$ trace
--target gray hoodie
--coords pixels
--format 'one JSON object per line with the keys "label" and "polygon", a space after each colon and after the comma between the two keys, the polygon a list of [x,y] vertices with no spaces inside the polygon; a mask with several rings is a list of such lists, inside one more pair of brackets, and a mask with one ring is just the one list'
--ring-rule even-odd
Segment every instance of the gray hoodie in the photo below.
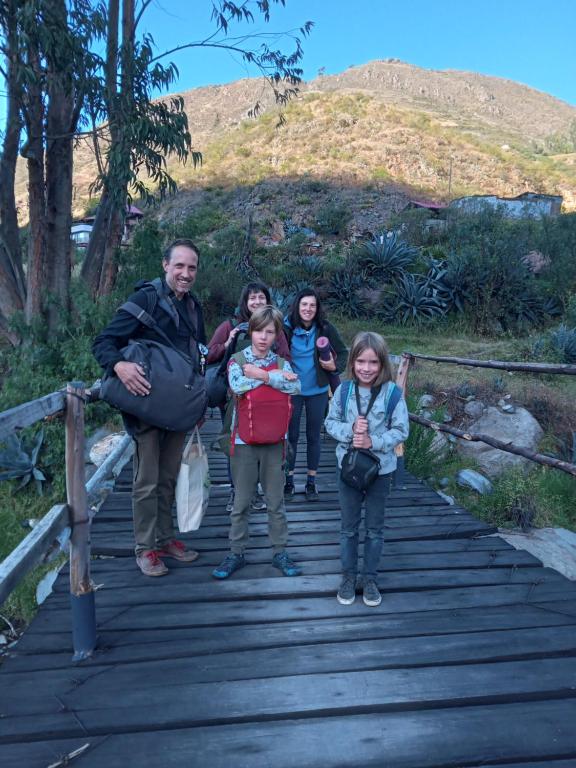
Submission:
{"label": "gray hoodie", "polygon": [[[372,450],[380,460],[379,474],[387,474],[394,471],[397,463],[394,451],[395,446],[405,441],[409,433],[409,424],[407,407],[404,398],[400,399],[392,414],[389,429],[386,414],[386,406],[393,382],[383,385],[368,415],[368,431],[372,441]],[[348,399],[345,418],[343,419],[341,403],[341,385],[335,391],[330,404],[328,415],[325,421],[325,429],[338,442],[336,453],[339,467],[341,467],[342,459],[351,444],[353,436],[352,428],[358,412],[354,388],[352,388]],[[365,415],[370,399],[371,389],[359,386],[361,410]]]}

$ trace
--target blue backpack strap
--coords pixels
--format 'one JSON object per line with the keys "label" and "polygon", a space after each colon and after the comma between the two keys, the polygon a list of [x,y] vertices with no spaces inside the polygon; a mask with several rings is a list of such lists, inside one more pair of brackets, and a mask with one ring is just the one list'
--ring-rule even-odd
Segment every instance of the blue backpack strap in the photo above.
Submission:
{"label": "blue backpack strap", "polygon": [[341,383],[340,390],[341,420],[344,421],[346,420],[346,415],[348,403],[352,390],[353,381],[349,380],[345,380]]}
{"label": "blue backpack strap", "polygon": [[386,407],[386,416],[388,420],[388,428],[390,428],[391,424],[392,415],[395,409],[402,397],[402,390],[393,382],[388,397]]}

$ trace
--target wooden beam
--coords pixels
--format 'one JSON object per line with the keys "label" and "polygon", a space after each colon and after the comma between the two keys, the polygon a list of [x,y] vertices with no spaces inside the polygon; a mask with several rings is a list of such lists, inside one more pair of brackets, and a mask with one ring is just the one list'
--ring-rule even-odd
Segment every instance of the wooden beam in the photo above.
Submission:
{"label": "wooden beam", "polygon": [[33,567],[42,562],[53,541],[69,524],[68,508],[66,504],[60,504],[53,507],[36,525],[32,530],[6,558],[0,565],[0,604],[4,602],[10,594]]}
{"label": "wooden beam", "polygon": [[38,421],[63,411],[65,404],[65,394],[62,390],[47,395],[40,398],[15,407],[0,413],[0,440],[4,439],[17,429],[21,429],[32,425]]}
{"label": "wooden beam", "polygon": [[437,431],[448,433],[467,441],[482,442],[500,450],[522,456],[536,463],[561,470],[573,476],[576,476],[576,465],[551,457],[531,451],[524,447],[515,445],[511,442],[506,443],[490,436],[485,434],[476,434],[462,431],[462,430],[432,421],[421,416],[413,414],[409,414],[410,420],[421,425]]}
{"label": "wooden beam", "polygon": [[415,353],[408,353],[413,357],[419,359],[452,364],[462,366],[488,368],[500,370],[524,372],[539,374],[553,374],[576,375],[576,365],[561,364],[511,362],[491,360],[483,360],[453,357],[427,355]]}

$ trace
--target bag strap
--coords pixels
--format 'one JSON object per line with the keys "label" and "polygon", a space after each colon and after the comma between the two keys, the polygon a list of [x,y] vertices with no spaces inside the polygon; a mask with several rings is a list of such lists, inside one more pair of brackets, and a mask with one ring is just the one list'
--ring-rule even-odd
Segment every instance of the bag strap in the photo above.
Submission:
{"label": "bag strap", "polygon": [[169,346],[188,362],[192,361],[190,357],[177,347],[149,313],[134,302],[126,302],[119,307],[133,316],[140,322],[147,327],[154,330],[166,343]]}
{"label": "bag strap", "polygon": [[[219,374],[225,374],[229,361],[236,351],[237,344],[239,339],[240,333],[236,333],[233,338],[227,349],[225,349],[224,354],[219,366],[218,371]],[[233,321],[229,321],[233,329],[234,327]]]}
{"label": "bag strap", "polygon": [[359,388],[357,384],[355,386],[355,393],[358,415],[366,419],[373,406],[375,401],[380,393],[381,389],[381,386],[376,387],[371,389],[371,394],[368,406],[365,414],[361,413],[360,397],[359,392]]}
{"label": "bag strap", "polygon": [[348,403],[352,389],[353,382],[350,380],[346,380],[342,382],[340,390],[341,419],[342,421],[346,421],[346,415]]}

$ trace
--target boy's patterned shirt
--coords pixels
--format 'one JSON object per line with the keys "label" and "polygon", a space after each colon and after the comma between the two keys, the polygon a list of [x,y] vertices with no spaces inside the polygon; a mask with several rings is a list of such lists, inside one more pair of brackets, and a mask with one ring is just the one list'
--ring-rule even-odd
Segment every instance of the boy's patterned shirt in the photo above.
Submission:
{"label": "boy's patterned shirt", "polygon": [[[264,382],[244,376],[241,366],[236,361],[231,360],[228,366],[228,380],[230,388],[235,394],[239,395],[261,386]],[[285,360],[283,369],[273,370],[269,371],[270,380],[269,385],[282,392],[292,395],[299,394],[300,390],[300,380],[290,381],[286,380],[283,375],[283,371],[294,372],[289,362]],[[246,362],[261,368],[265,368],[273,364],[277,360],[277,355],[271,351],[263,358],[258,358],[253,354],[251,346],[243,351]]]}

